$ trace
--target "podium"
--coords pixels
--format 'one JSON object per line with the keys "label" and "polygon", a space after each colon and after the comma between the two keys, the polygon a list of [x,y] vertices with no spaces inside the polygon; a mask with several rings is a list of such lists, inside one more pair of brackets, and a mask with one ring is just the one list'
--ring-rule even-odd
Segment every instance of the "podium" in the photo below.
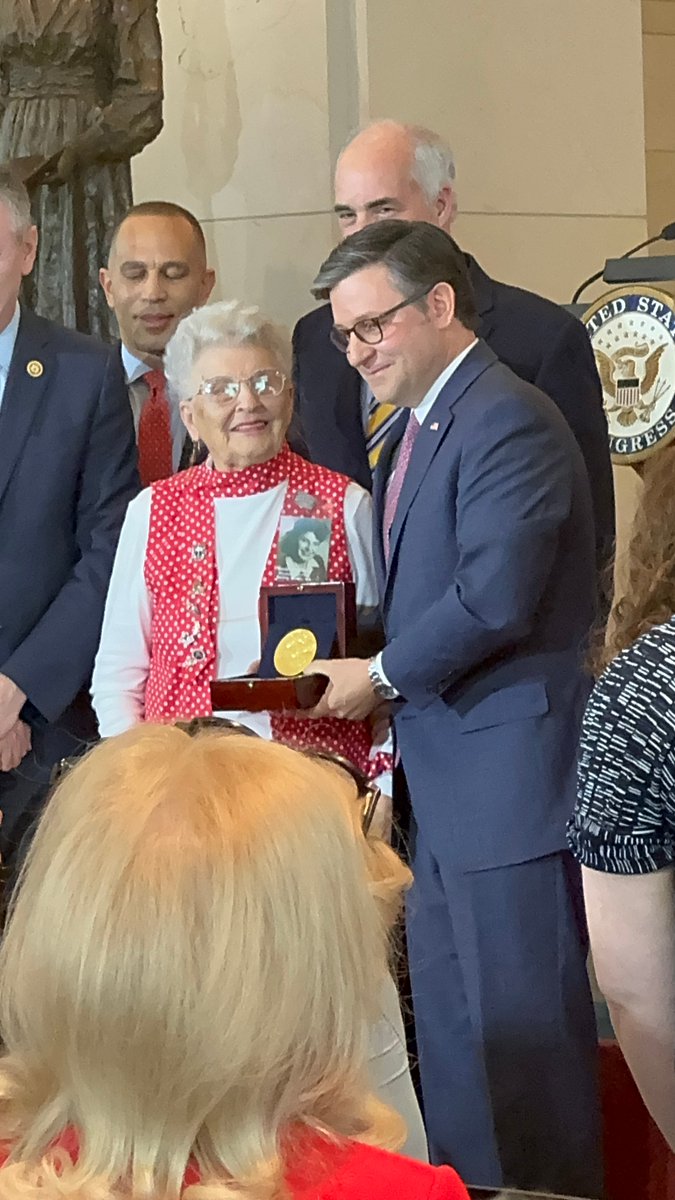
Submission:
{"label": "podium", "polygon": [[[654,284],[675,280],[675,255],[658,255],[632,259],[631,254],[661,239],[672,240],[675,236],[675,223],[630,250],[625,256],[606,260],[603,270],[592,275],[576,289],[571,304],[561,306],[583,323],[590,337],[602,385],[604,407],[607,418],[611,458],[616,465],[635,465],[671,441],[675,434],[675,301],[668,290],[655,288]],[[616,286],[590,305],[578,302],[581,292],[598,278]]]}

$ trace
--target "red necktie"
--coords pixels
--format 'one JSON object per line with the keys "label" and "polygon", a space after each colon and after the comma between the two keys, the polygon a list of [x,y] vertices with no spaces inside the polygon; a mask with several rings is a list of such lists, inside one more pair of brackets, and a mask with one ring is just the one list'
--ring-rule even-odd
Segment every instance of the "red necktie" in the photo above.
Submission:
{"label": "red necktie", "polygon": [[173,453],[169,404],[166,392],[166,382],[164,374],[161,370],[157,369],[144,374],[143,378],[149,389],[149,394],[143,406],[140,417],[138,431],[138,452],[141,481],[144,487],[157,480],[165,478],[173,474]]}
{"label": "red necktie", "polygon": [[401,442],[397,462],[388,482],[385,497],[383,524],[383,541],[386,561],[388,561],[390,548],[390,533],[415,440],[421,427],[415,413],[411,410]]}

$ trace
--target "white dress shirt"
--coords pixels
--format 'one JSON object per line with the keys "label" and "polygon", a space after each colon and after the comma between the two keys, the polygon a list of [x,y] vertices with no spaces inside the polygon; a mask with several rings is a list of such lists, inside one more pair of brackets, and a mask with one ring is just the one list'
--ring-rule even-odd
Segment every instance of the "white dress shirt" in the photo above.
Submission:
{"label": "white dress shirt", "polygon": [[[149,396],[149,389],[143,377],[153,369],[163,370],[162,361],[158,359],[155,367],[134,355],[123,343],[120,350],[127,383],[135,430],[137,440],[141,412]],[[169,400],[172,444],[172,463],[174,472],[178,470],[187,433],[186,428],[180,416],[179,407]]]}
{"label": "white dress shirt", "polygon": [[460,365],[468,355],[479,339],[475,337],[472,342],[452,360],[431,386],[419,404],[412,409],[420,425],[423,425],[431,409],[438,398],[442,390]]}
{"label": "white dress shirt", "polygon": [[2,403],[7,379],[18,332],[20,320],[20,307],[18,301],[14,314],[7,326],[0,333],[0,408]]}

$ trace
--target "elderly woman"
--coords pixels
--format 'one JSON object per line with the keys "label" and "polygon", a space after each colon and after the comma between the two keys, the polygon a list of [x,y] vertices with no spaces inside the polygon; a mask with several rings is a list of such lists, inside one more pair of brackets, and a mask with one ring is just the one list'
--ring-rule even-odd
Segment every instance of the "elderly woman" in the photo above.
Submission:
{"label": "elderly woman", "polygon": [[[166,351],[166,375],[191,437],[204,443],[209,453],[206,463],[152,485],[130,504],[118,547],[93,680],[93,698],[102,737],[119,734],[144,721],[162,722],[211,715],[210,680],[249,673],[262,651],[257,605],[261,586],[284,578],[280,534],[312,510],[328,541],[328,579],[355,582],[357,605],[363,614],[376,605],[376,588],[370,556],[371,500],[359,485],[295,456],[283,442],[292,410],[290,346],[284,334],[253,310],[231,301],[200,308],[182,321]],[[240,713],[226,714],[259,733],[298,746],[339,752],[369,777],[387,777],[391,758],[372,747],[370,728],[363,723]],[[391,980],[382,994],[382,1013],[371,1034],[371,1074],[378,1091],[405,1114],[410,1132],[407,1150],[419,1158],[427,1158],[426,1140],[411,1082],[397,993]]]}
{"label": "elderly woman", "polygon": [[[209,457],[204,464],[152,485],[129,506],[112,577],[93,680],[93,698],[102,736],[117,734],[144,720],[163,721],[211,714],[211,680],[251,674],[262,653],[258,606],[261,586],[289,580],[280,538],[298,519],[311,517],[325,532],[328,580],[355,582],[357,609],[372,613],[378,601],[371,552],[371,501],[364,489],[346,478],[292,454],[284,440],[292,414],[291,353],[288,337],[253,309],[229,301],[200,308],[182,321],[166,349],[165,368],[169,387],[192,439],[205,445]],[[371,776],[389,768],[390,759],[373,750],[369,724],[361,722],[229,713],[233,718],[295,746],[318,746],[342,753]]]}
{"label": "elderly woman", "polygon": [[240,735],[146,726],[99,744],[64,777],[51,799],[33,841],[0,955],[0,1197],[94,1200],[190,1196],[246,1200],[376,1200],[468,1200],[464,1187],[450,1167],[435,1168],[391,1154],[404,1137],[400,1118],[372,1094],[365,1072],[367,1029],[387,967],[387,925],[407,872],[387,845],[362,837],[362,810],[346,773],[282,746]]}

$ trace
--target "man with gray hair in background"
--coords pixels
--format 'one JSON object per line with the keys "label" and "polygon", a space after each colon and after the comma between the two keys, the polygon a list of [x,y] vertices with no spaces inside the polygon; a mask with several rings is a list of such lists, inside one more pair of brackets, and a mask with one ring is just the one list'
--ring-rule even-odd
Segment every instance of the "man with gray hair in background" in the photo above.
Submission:
{"label": "man with gray hair in background", "polygon": [[[604,566],[612,552],[614,540],[614,493],[602,392],[589,339],[582,324],[556,304],[533,293],[492,280],[470,254],[464,255],[479,317],[478,333],[496,355],[522,379],[535,385],[555,402],[572,430],[584,458],[591,486],[598,567]],[[378,220],[394,218],[427,221],[449,232],[457,210],[453,153],[438,135],[424,128],[383,120],[371,124],[349,142],[339,157],[335,174],[335,211],[344,237]],[[383,445],[398,415],[389,405],[379,404],[340,350],[330,342],[331,316],[329,304],[303,316],[294,330],[296,405],[294,447],[313,461],[348,475],[368,488]]]}

